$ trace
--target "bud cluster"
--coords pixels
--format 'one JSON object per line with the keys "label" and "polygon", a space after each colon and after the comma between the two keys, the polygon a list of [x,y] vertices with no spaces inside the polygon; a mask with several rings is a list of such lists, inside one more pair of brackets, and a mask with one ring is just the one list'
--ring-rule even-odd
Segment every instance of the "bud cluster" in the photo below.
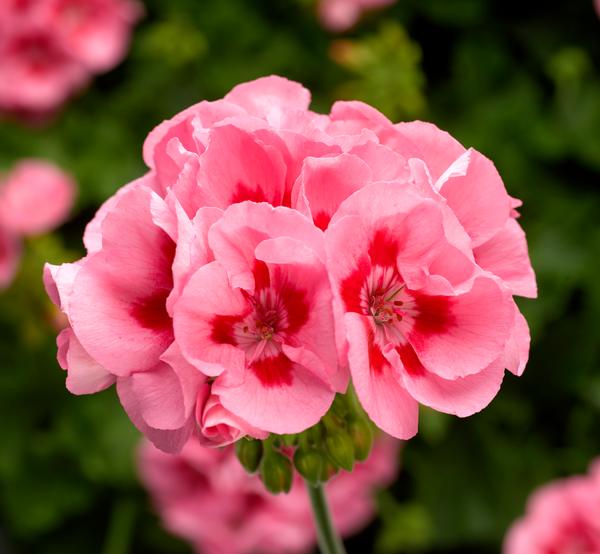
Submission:
{"label": "bud cluster", "polygon": [[369,456],[373,441],[373,432],[372,425],[356,400],[352,391],[345,395],[337,395],[330,409],[320,422],[301,433],[290,435],[278,435],[272,434],[265,440],[242,438],[236,444],[236,454],[242,466],[250,473],[258,472],[266,488],[272,493],[289,492],[292,485],[294,467],[305,480],[314,485],[325,482],[338,473],[340,469],[352,471],[355,461],[365,461]]}

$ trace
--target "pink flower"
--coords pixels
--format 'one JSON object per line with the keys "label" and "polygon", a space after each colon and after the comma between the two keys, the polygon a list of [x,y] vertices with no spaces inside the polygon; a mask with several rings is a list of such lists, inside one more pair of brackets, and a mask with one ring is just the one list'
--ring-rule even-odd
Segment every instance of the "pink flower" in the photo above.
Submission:
{"label": "pink flower", "polygon": [[32,159],[19,162],[0,182],[0,289],[7,287],[12,281],[17,270],[20,257],[22,237],[44,233],[53,230],[66,219],[74,201],[75,185],[71,177],[50,163]]}
{"label": "pink flower", "polygon": [[[67,386],[75,395],[98,392],[116,382],[121,401],[134,423],[167,448],[179,449],[193,430],[193,418],[197,390],[203,380],[200,374],[179,361],[173,342],[172,322],[165,303],[173,288],[172,267],[176,253],[176,245],[172,237],[153,221],[151,206],[153,201],[161,207],[162,200],[153,193],[151,179],[146,177],[131,185],[99,211],[86,233],[89,254],[77,263],[46,267],[44,277],[47,290],[54,303],[67,315],[70,325],[59,337],[59,363],[68,372]],[[98,236],[97,226],[103,232]]]}
{"label": "pink flower", "polygon": [[17,235],[34,235],[47,232],[55,228],[65,220],[73,204],[76,187],[72,178],[52,164],[37,160],[25,160],[15,166],[0,186],[0,224]]}
{"label": "pink flower", "polygon": [[60,37],[67,51],[76,59],[94,72],[107,71],[119,63],[125,55],[129,45],[131,29],[143,13],[142,5],[130,0],[46,0],[41,7],[44,16]]}
{"label": "pink flower", "polygon": [[[248,475],[240,466],[231,448],[220,450],[203,449],[196,441],[190,441],[179,455],[168,456],[144,442],[140,451],[139,466],[141,476],[167,529],[190,542],[197,552],[243,554],[259,551],[273,554],[281,552],[308,552],[317,543],[309,500],[301,478],[297,474],[290,494],[274,496],[265,491],[257,476]],[[372,455],[365,463],[357,465],[352,474],[341,473],[325,485],[336,528],[345,536],[355,533],[368,523],[375,515],[374,490],[385,486],[393,480],[397,472],[398,444],[387,437],[376,442]]]}
{"label": "pink flower", "polygon": [[465,233],[443,221],[452,214],[435,200],[415,194],[400,183],[370,185],[354,194],[340,206],[327,232],[330,271],[343,307],[352,378],[362,404],[373,421],[386,432],[401,438],[408,438],[416,433],[418,402],[448,413],[465,416],[481,409],[495,396],[502,380],[506,344],[514,326],[517,311],[509,293],[492,277],[480,270],[473,261]]}
{"label": "pink flower", "polygon": [[0,110],[30,115],[48,113],[60,106],[67,98],[80,89],[89,81],[92,73],[108,70],[122,58],[126,51],[131,28],[139,16],[140,7],[132,0],[7,0],[0,9]]}
{"label": "pink flower", "polygon": [[503,550],[504,554],[600,554],[600,466],[595,461],[589,475],[572,477],[546,485],[534,493],[528,502],[526,515],[512,526],[506,537]]}
{"label": "pink flower", "polygon": [[382,7],[393,4],[396,0],[320,0],[319,7],[319,16],[322,23],[328,30],[335,32],[339,32],[347,30],[357,23],[365,11]]}
{"label": "pink flower", "polygon": [[252,425],[269,432],[284,433],[300,432],[318,422],[332,402],[336,387],[341,388],[338,372],[331,295],[326,267],[322,233],[308,220],[293,210],[248,202],[230,206],[210,230],[208,239],[217,261],[199,268],[191,277],[176,305],[174,314],[176,339],[186,359],[207,375],[218,376],[213,385],[223,406]]}
{"label": "pink flower", "polygon": [[513,301],[512,295],[536,296],[536,289],[524,235],[516,220],[518,202],[510,197],[491,161],[428,123],[393,124],[373,108],[359,102],[337,102],[327,116],[309,111],[310,93],[300,85],[279,77],[268,77],[236,86],[224,99],[193,106],[152,130],[143,147],[148,174],[123,188],[102,206],[83,237],[89,254],[77,264],[46,268],[47,290],[71,322],[60,338],[59,360],[67,372],[67,386],[75,393],[92,393],[115,382],[122,402],[134,423],[161,448],[175,452],[193,432],[204,444],[224,445],[242,436],[300,432],[317,422],[327,411],[336,392],[345,392],[351,371],[359,397],[372,419],[383,429],[403,439],[416,433],[418,402],[463,417],[481,409],[498,393],[505,367],[517,375],[524,370],[529,348],[528,327]]}

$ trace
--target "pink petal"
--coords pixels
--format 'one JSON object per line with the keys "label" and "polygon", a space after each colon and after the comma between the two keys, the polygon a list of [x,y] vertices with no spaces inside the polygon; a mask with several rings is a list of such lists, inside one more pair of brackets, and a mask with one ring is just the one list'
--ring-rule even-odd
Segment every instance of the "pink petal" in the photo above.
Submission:
{"label": "pink petal", "polygon": [[166,364],[159,364],[155,368],[142,372],[133,373],[127,378],[119,378],[119,395],[123,405],[135,404],[138,408],[141,418],[150,427],[163,430],[172,430],[182,428],[190,414],[185,414],[185,406],[181,381],[171,367]]}
{"label": "pink petal", "polygon": [[197,140],[195,135],[197,128],[210,128],[216,123],[230,116],[243,113],[239,107],[223,100],[213,102],[201,102],[181,112],[171,119],[163,122],[150,132],[144,144],[143,151],[144,160],[148,167],[156,170],[157,178],[161,185],[163,191],[174,185],[181,168],[179,164],[175,162],[167,152],[168,144],[172,139],[177,138],[184,149],[190,152],[201,154],[205,149]]}
{"label": "pink petal", "polygon": [[184,411],[186,418],[195,410],[197,396],[199,387],[207,380],[206,376],[197,370],[198,369],[187,361],[183,355],[177,343],[173,342],[169,348],[161,355],[160,359],[168,365],[174,372],[180,384],[182,392],[182,402]]}
{"label": "pink petal", "polygon": [[[57,340],[59,347],[59,361],[62,368],[67,370],[66,388],[73,394],[79,395],[96,393],[105,389],[112,385],[116,380],[115,376],[110,373],[93,359],[89,355],[83,348],[70,328],[67,328],[62,331]],[[61,343],[65,344],[61,349]]]}
{"label": "pink petal", "polygon": [[469,292],[455,296],[429,296],[419,293],[414,293],[416,315],[414,325],[407,338],[426,369],[445,379],[454,379],[476,373],[482,370],[499,357],[510,335],[514,316],[511,297],[505,294],[494,280],[478,276]]}
{"label": "pink petal", "polygon": [[241,385],[236,381],[230,384],[227,372],[219,377],[213,385],[213,391],[218,394],[224,407],[253,426],[263,430],[280,434],[300,432],[317,423],[327,411],[333,400],[335,393],[311,371],[291,361],[283,353],[275,358],[266,358],[257,363],[256,369],[247,371]]}
{"label": "pink petal", "polygon": [[364,128],[379,130],[383,128],[391,128],[392,125],[388,118],[371,106],[361,101],[336,101],[331,108],[330,116],[332,121],[352,122],[355,126],[356,130]]}
{"label": "pink petal", "polygon": [[89,256],[75,279],[70,310],[71,324],[79,340],[92,357],[113,373],[122,375],[155,367],[160,355],[172,342],[172,323],[166,309],[166,299],[173,286],[171,268],[176,244],[152,221],[150,207],[152,191],[143,187],[135,187],[125,193],[102,223],[102,250]]}
{"label": "pink petal", "polygon": [[155,190],[156,186],[154,175],[148,172],[146,175],[120,188],[116,193],[103,203],[96,213],[93,219],[87,225],[83,237],[84,244],[89,253],[93,253],[102,249],[102,224],[107,215],[112,212],[122,197],[128,194],[131,189],[143,186]]}
{"label": "pink petal", "polygon": [[355,146],[350,150],[350,154],[358,157],[364,161],[369,167],[372,173],[371,177],[372,181],[406,181],[409,177],[409,170],[407,160],[401,155],[385,145],[370,141],[363,144]]}
{"label": "pink petal", "polygon": [[465,152],[465,148],[447,132],[441,130],[433,124],[420,121],[398,123],[395,126],[397,130],[412,143],[412,150],[405,154],[407,158],[412,157],[421,159],[425,161],[434,181],[436,181],[447,169],[451,164]]}
{"label": "pink petal", "polygon": [[339,282],[355,272],[368,255],[371,264],[398,267],[409,285],[421,284],[428,264],[437,263],[440,270],[439,257],[440,249],[445,247],[442,207],[433,200],[417,196],[406,188],[395,183],[380,183],[367,186],[355,193],[344,202],[336,213],[327,232],[327,242],[330,270]]}
{"label": "pink petal", "polygon": [[487,270],[501,278],[509,288],[513,294],[533,298],[537,297],[537,288],[535,275],[529,258],[525,234],[516,220],[511,217],[507,221],[504,228],[487,241],[474,249],[475,260],[483,269]]}
{"label": "pink petal", "polygon": [[464,175],[457,174],[438,184],[441,195],[445,197],[450,207],[473,241],[473,246],[479,246],[499,232],[505,225],[510,215],[511,209],[511,200],[493,163],[487,158],[473,149],[469,149],[455,163],[459,164],[468,159],[468,164]]}
{"label": "pink petal", "polygon": [[514,307],[515,319],[511,334],[506,344],[504,364],[506,368],[514,374],[518,376],[522,375],[528,360],[530,344],[530,336],[528,324],[523,316],[519,311],[515,303]]}
{"label": "pink petal", "polygon": [[268,433],[251,426],[246,422],[225,409],[222,405],[219,397],[211,392],[210,384],[206,384],[199,390],[197,402],[196,420],[199,426],[198,439],[202,445],[214,447],[221,447],[233,443],[244,436],[249,435],[255,438],[263,439],[267,437]]}
{"label": "pink petal", "polygon": [[323,158],[307,158],[304,163],[302,171],[292,192],[292,203],[293,207],[314,221],[316,226],[324,230],[342,202],[354,192],[358,190],[371,181],[371,171],[367,165],[356,156],[344,154],[339,156]]}
{"label": "pink petal", "polygon": [[307,110],[310,103],[310,92],[298,83],[278,76],[268,76],[249,82],[240,84],[235,87],[225,96],[224,100],[240,106],[250,114],[264,118],[272,124],[277,125],[278,119],[288,110]]}
{"label": "pink petal", "polygon": [[383,359],[382,355],[369,337],[369,330],[368,323],[364,317],[357,314],[347,313],[345,317],[346,330],[349,344],[349,359],[353,382],[357,394],[361,404],[371,419],[380,429],[397,438],[408,439],[412,437],[417,433],[418,425],[418,404],[407,392],[403,385],[400,377],[388,362]]}
{"label": "pink petal", "polygon": [[174,327],[176,340],[185,358],[205,375],[215,376],[221,373],[225,368],[242,370],[245,363],[245,353],[238,348],[217,339],[220,333],[225,333],[224,325],[241,319],[248,309],[246,300],[239,289],[232,289],[224,269],[218,262],[212,262],[198,269],[190,278],[174,308]]}
{"label": "pink petal", "polygon": [[66,263],[59,266],[45,263],[43,273],[43,280],[46,292],[54,304],[64,313],[69,316],[69,302],[73,289],[73,283],[82,266],[85,262],[86,258],[84,258],[74,263]]}
{"label": "pink petal", "polygon": [[178,208],[178,239],[173,266],[174,288],[167,301],[169,313],[173,313],[174,304],[181,294],[191,275],[200,267],[212,261],[214,257],[208,243],[208,232],[210,228],[221,216],[223,212],[219,209],[206,207],[198,210],[192,222]]}
{"label": "pink petal", "polygon": [[271,146],[261,144],[247,132],[229,125],[213,128],[210,133],[208,148],[202,157],[199,178],[205,205],[225,208],[231,204],[248,200],[259,202],[268,202],[273,205],[281,205],[285,191],[285,167],[278,151]]}
{"label": "pink petal", "polygon": [[[287,169],[286,174],[286,191],[283,201],[283,205],[291,208],[291,196],[293,187],[300,173],[305,160],[310,157],[319,158],[341,154],[341,148],[335,144],[328,144],[322,141],[328,140],[328,137],[320,137],[320,140],[311,138],[313,133],[310,128],[304,132],[300,131],[296,132],[285,130],[280,131],[277,135],[283,143],[283,148],[280,147],[283,158]],[[260,131],[255,134],[265,143],[267,139],[264,131]],[[269,136],[273,142],[274,133],[269,133]]]}
{"label": "pink petal", "polygon": [[117,379],[117,390],[121,403],[134,425],[158,448],[168,453],[176,453],[180,451],[186,443],[193,432],[194,426],[194,418],[190,417],[181,428],[170,430],[157,429],[149,426],[144,420],[142,416],[142,407],[137,396],[133,394],[130,387],[127,382],[130,378],[126,377]]}
{"label": "pink petal", "polygon": [[227,270],[232,286],[241,287],[249,291],[254,291],[254,277],[253,273],[256,245],[267,237],[286,236],[304,243],[314,251],[321,260],[325,260],[323,234],[310,220],[294,210],[282,207],[273,207],[265,203],[257,204],[250,202],[244,202],[228,208],[221,219],[212,226],[209,233],[209,242],[216,259],[220,261]]}
{"label": "pink petal", "polygon": [[398,368],[404,385],[409,394],[420,403],[442,412],[464,417],[470,416],[486,407],[496,395],[500,389],[504,373],[504,365],[502,357],[494,361],[480,372],[451,380],[445,379],[427,371],[421,364],[409,344],[399,349],[394,365]]}

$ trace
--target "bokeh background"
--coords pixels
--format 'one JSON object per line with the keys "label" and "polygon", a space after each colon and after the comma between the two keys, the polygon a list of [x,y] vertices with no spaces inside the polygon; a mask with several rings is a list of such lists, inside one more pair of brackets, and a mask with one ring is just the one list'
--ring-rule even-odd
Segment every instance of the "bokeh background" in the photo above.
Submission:
{"label": "bokeh background", "polygon": [[98,78],[50,120],[32,127],[8,118],[0,120],[0,170],[8,170],[17,159],[34,156],[52,160],[74,175],[81,189],[72,218],[55,233],[28,240],[20,273],[12,287],[0,294],[0,553],[70,554],[187,553],[189,547],[163,532],[136,477],[133,454],[140,437],[124,414],[112,389],[90,397],[72,397],[64,388],[64,374],[55,361],[55,314],[40,285],[43,261],[65,262],[82,256],[81,234],[100,203],[122,185],[143,173],[141,142],[154,125],[200,99],[217,99],[239,82],[274,72],[302,82],[313,91],[313,109],[326,112],[334,99],[365,99],[394,120],[429,119],[494,160],[511,195],[524,199],[521,221],[528,235],[532,260],[538,276],[540,299],[519,302],[533,330],[531,360],[522,379],[507,374],[500,394],[484,412],[464,420],[424,410],[419,435],[404,446],[400,479],[379,497],[380,518],[348,543],[349,552],[498,553],[506,529],[523,511],[526,498],[535,487],[556,477],[583,472],[600,450],[600,66],[600,21],[591,0],[548,1],[484,0],[398,0],[393,6],[368,14],[351,31],[332,34],[319,24],[314,0],[145,0],[146,16],[136,28],[128,57],[118,68]]}

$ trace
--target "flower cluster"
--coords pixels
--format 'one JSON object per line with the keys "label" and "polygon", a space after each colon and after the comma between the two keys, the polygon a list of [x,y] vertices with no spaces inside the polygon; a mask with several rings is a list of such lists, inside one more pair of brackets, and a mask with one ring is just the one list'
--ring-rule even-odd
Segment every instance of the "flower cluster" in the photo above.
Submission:
{"label": "flower cluster", "polygon": [[0,4],[0,110],[28,114],[37,114],[50,112],[59,106],[73,93],[85,85],[92,74],[107,71],[121,60],[127,48],[132,26],[141,14],[141,6],[134,0],[3,0]]}
{"label": "flower cluster", "polygon": [[178,452],[193,433],[207,445],[230,444],[245,435],[261,439],[270,434],[295,434],[314,426],[327,412],[337,393],[345,393],[351,376],[360,403],[376,425],[393,436],[406,439],[416,434],[419,403],[458,416],[470,415],[486,406],[499,391],[505,368],[518,375],[524,370],[529,348],[528,328],[512,295],[535,296],[536,287],[523,232],[516,219],[519,202],[509,196],[492,162],[429,123],[418,122],[394,124],[374,109],[360,102],[337,102],[327,116],[309,111],[310,93],[300,85],[275,76],[236,86],[224,99],[193,106],[152,130],[143,148],[149,173],[122,189],[102,206],[83,236],[88,255],[76,263],[45,267],[47,293],[66,315],[70,324],[58,337],[60,365],[68,371],[67,388],[75,394],[95,393],[115,383],[122,404],[136,426],[162,450]]}
{"label": "flower cluster", "polygon": [[319,17],[324,27],[334,32],[339,32],[347,30],[356,24],[362,16],[363,12],[374,9],[381,8],[394,3],[397,0],[320,0],[319,5]]}
{"label": "flower cluster", "polygon": [[16,165],[10,173],[0,180],[0,290],[10,285],[16,272],[20,258],[22,237],[48,232],[63,222],[72,206],[75,192],[75,185],[71,178],[53,165],[39,160],[24,160]]}
{"label": "flower cluster", "polygon": [[[317,541],[309,498],[301,478],[296,474],[290,493],[284,496],[269,495],[258,479],[245,473],[238,463],[231,447],[223,449],[207,449],[195,440],[190,440],[179,455],[168,455],[156,449],[149,443],[143,443],[139,453],[139,470],[143,481],[166,528],[191,543],[197,551],[207,554],[249,554],[260,551],[268,554],[309,552]],[[344,536],[357,532],[375,516],[374,494],[375,488],[383,488],[394,480],[398,465],[398,442],[382,436],[376,443],[369,459],[356,467],[352,474],[342,473],[325,486],[336,529]]]}
{"label": "flower cluster", "polygon": [[514,524],[507,535],[503,550],[504,554],[600,554],[600,461],[594,462],[588,475],[571,477],[546,485],[534,493],[528,503],[526,515]]}

